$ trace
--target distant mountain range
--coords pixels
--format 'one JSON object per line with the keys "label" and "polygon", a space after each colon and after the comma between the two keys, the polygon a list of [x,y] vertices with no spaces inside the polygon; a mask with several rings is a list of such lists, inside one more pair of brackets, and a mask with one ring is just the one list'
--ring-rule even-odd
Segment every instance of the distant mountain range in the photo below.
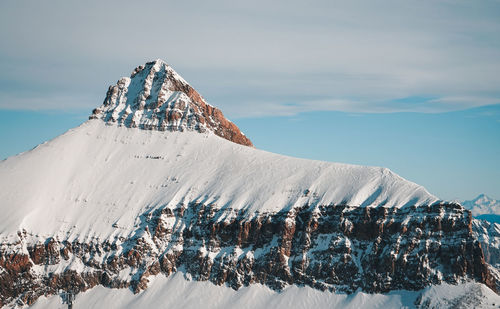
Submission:
{"label": "distant mountain range", "polygon": [[463,201],[462,204],[465,208],[471,210],[472,213],[476,218],[486,220],[491,222],[500,223],[500,201],[489,197],[484,194],[480,194],[479,196],[474,199],[470,200]]}

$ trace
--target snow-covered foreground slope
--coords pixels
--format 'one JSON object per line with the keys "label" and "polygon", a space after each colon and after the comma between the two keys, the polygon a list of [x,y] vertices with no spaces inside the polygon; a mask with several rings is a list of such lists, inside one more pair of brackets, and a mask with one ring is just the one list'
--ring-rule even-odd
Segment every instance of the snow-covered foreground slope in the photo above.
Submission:
{"label": "snow-covered foreground slope", "polygon": [[272,212],[308,205],[345,204],[355,206],[376,206],[399,207],[406,205],[428,205],[438,200],[422,187],[405,180],[387,169],[298,159],[274,154],[233,143],[208,132],[158,132],[107,125],[102,120],[90,120],[60,136],[27,152],[0,162],[0,210],[3,215],[0,233],[4,237],[22,230],[41,236],[83,240],[94,237],[105,239],[116,236],[127,236],[136,229],[140,214],[157,207],[175,208],[195,201],[215,208],[242,209],[250,218],[257,212]]}
{"label": "snow-covered foreground slope", "polygon": [[[317,290],[309,287],[290,286],[280,292],[274,291],[265,286],[258,284],[242,288],[237,291],[225,286],[217,286],[210,283],[186,280],[181,271],[169,277],[159,276],[154,280],[149,288],[137,295],[126,289],[111,289],[99,287],[78,295],[74,303],[74,308],[107,308],[111,309],[126,308],[180,308],[191,309],[208,308],[285,308],[289,309],[298,308],[349,308],[353,309],[372,308],[388,309],[413,308],[497,308],[500,303],[500,297],[484,285],[477,283],[467,283],[456,285],[444,284],[427,288],[421,291],[392,291],[386,294],[369,294],[359,291],[353,294],[340,294]],[[34,309],[49,308],[63,308],[61,296],[53,296],[48,298],[42,297],[30,308]]]}

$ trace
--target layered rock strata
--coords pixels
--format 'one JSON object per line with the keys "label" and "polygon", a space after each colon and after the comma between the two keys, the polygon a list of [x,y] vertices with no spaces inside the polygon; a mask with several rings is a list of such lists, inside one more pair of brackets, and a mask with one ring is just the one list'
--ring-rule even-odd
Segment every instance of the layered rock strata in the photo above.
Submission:
{"label": "layered rock strata", "polygon": [[128,127],[136,127],[149,130],[170,131],[177,131],[190,130],[202,132],[209,130],[221,137],[236,143],[248,146],[253,146],[251,142],[239,129],[235,124],[225,118],[221,111],[207,103],[197,91],[169,66],[163,61],[158,59],[140,66],[133,71],[130,78],[124,77],[119,80],[116,85],[109,87],[103,105],[95,109],[89,119],[102,119],[109,123],[116,123]]}
{"label": "layered rock strata", "polygon": [[19,232],[16,239],[4,239],[0,248],[0,305],[31,305],[39,296],[56,294],[63,290],[78,293],[98,285],[114,288],[131,288],[135,293],[147,288],[149,277],[181,271],[194,280],[210,281],[218,285],[226,285],[236,289],[254,283],[261,283],[278,290],[290,284],[305,285],[324,290],[350,292],[360,289],[369,292],[385,292],[398,289],[417,290],[433,284],[461,282],[472,279],[495,289],[495,283],[486,263],[480,243],[473,234],[471,213],[456,204],[437,204],[429,206],[394,208],[351,207],[346,205],[306,206],[278,212],[248,215],[243,212],[192,203],[174,209],[163,207],[141,215],[141,224],[128,238],[90,239],[84,243],[67,239],[42,239],[23,231]]}

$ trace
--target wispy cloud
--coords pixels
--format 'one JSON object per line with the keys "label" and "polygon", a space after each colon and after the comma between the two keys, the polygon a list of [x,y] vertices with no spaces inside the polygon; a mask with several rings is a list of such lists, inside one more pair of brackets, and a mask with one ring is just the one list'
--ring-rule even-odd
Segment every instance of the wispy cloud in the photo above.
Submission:
{"label": "wispy cloud", "polygon": [[149,59],[164,58],[212,103],[220,107],[231,117],[286,115],[322,110],[379,113],[406,111],[437,113],[500,103],[500,2],[491,0],[478,2],[442,0],[407,3],[399,1],[352,1],[341,4],[331,1],[318,1],[313,4],[300,1],[235,3],[231,1],[218,1],[207,3],[167,3],[163,1],[152,1],[147,4],[118,1],[73,3],[63,1],[47,3],[29,3],[5,2],[0,3],[0,63],[4,69],[0,71],[0,108],[79,108],[83,105],[91,108],[100,104],[107,86],[123,75],[128,75],[133,67]]}
{"label": "wispy cloud", "polygon": [[267,101],[261,100],[240,102],[239,106],[229,105],[223,110],[236,118],[275,116],[291,116],[305,112],[324,111],[340,111],[354,113],[386,113],[407,112],[430,113],[439,113],[463,110],[482,106],[498,104],[500,102],[495,99],[478,97],[445,97],[443,98],[428,99],[422,98],[411,99],[411,103],[406,100],[407,98],[388,101],[348,100],[324,99],[297,101],[294,103],[281,103],[274,101]]}

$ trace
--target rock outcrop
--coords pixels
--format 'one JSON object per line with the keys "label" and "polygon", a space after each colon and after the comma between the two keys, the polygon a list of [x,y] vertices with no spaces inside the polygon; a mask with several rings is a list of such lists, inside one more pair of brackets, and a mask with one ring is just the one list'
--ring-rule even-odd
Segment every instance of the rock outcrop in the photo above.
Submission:
{"label": "rock outcrop", "polygon": [[236,143],[248,146],[253,146],[251,142],[239,129],[235,124],[225,118],[222,112],[205,101],[200,94],[169,66],[163,60],[156,60],[137,67],[132,73],[130,78],[126,77],[121,78],[115,86],[110,86],[107,92],[106,97],[101,107],[94,109],[89,119],[100,118],[107,122],[114,123],[128,127],[137,127],[148,130],[175,131],[192,130],[202,132],[209,130],[221,137]]}
{"label": "rock outcrop", "polygon": [[490,271],[495,279],[497,286],[497,291],[500,291],[500,224],[490,222],[483,220],[473,219],[472,227],[474,235],[478,240],[481,244],[485,259],[489,266]]}
{"label": "rock outcrop", "polygon": [[[473,234],[471,213],[457,204],[437,204],[428,206],[393,208],[352,207],[345,205],[306,206],[276,213],[264,213],[247,216],[244,212],[221,209],[215,205],[191,204],[172,209],[165,206],[141,215],[141,224],[129,238],[97,239],[84,243],[67,239],[39,239],[22,231],[15,242],[2,242],[0,253],[0,305],[31,304],[42,295],[52,295],[63,289],[78,293],[98,285],[114,288],[131,288],[135,293],[148,287],[148,277],[180,271],[195,280],[207,280],[219,285],[227,285],[235,289],[254,283],[261,283],[278,290],[290,284],[306,285],[323,290],[350,292],[360,289],[369,292],[385,292],[397,289],[417,290],[440,282],[457,283],[472,279],[495,289],[496,285],[486,263],[480,243]],[[228,212],[235,212],[231,219],[226,220]]]}

